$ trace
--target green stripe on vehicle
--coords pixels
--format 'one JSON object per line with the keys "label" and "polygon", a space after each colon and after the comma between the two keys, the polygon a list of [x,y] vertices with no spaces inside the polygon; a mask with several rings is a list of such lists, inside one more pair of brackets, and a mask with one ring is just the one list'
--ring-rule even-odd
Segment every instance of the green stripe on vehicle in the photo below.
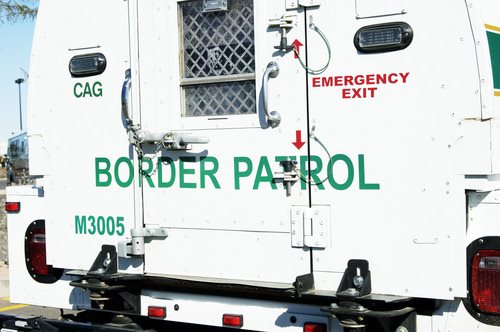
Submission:
{"label": "green stripe on vehicle", "polygon": [[493,76],[494,86],[495,89],[500,89],[500,33],[493,31],[487,31],[487,35],[490,51],[490,55],[491,59]]}

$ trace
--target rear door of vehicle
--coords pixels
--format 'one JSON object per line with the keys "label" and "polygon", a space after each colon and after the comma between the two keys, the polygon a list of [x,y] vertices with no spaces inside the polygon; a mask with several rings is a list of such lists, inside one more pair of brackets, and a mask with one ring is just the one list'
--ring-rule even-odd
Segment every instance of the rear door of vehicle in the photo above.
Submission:
{"label": "rear door of vehicle", "polygon": [[[290,283],[298,276],[310,272],[310,251],[302,245],[301,228],[294,230],[293,223],[304,218],[304,211],[309,205],[308,185],[296,177],[283,180],[286,162],[306,163],[306,139],[307,125],[305,72],[299,68],[293,53],[275,49],[281,38],[279,27],[269,27],[269,19],[279,20],[286,14],[284,1],[235,0],[231,1],[141,1],[136,3],[137,18],[136,27],[138,68],[132,71],[135,86],[139,86],[141,130],[156,133],[174,133],[191,137],[190,141],[207,142],[179,149],[166,148],[157,144],[143,144],[142,178],[144,228],[167,228],[168,238],[151,238],[146,241],[145,272],[178,276]],[[294,18],[288,40],[304,40],[304,14],[293,10]],[[281,121],[276,128],[270,127],[264,106],[267,102],[269,112],[280,112]],[[264,75],[270,62],[277,62],[279,75]]]}

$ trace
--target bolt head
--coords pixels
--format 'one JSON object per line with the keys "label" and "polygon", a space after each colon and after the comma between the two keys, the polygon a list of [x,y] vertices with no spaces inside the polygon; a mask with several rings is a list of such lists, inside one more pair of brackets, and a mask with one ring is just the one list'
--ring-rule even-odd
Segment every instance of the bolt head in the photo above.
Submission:
{"label": "bolt head", "polygon": [[353,285],[358,289],[359,289],[363,286],[364,280],[365,279],[361,276],[354,276],[353,281]]}

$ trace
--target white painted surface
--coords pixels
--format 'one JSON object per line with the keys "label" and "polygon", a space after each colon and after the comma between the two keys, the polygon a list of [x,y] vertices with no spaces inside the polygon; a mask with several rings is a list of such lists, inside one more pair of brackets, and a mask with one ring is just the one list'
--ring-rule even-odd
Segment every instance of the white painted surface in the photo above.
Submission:
{"label": "white painted surface", "polygon": [[[332,49],[332,61],[324,74],[307,77],[292,52],[285,54],[273,50],[280,38],[278,31],[267,29],[268,19],[281,17],[285,12],[285,2],[255,2],[256,82],[259,105],[256,115],[232,118],[225,122],[204,118],[188,119],[181,117],[181,104],[177,1],[87,1],[76,16],[63,13],[74,13],[75,3],[60,0],[41,4],[33,52],[29,99],[29,131],[32,175],[43,175],[44,203],[28,194],[29,218],[47,218],[48,261],[58,267],[88,269],[103,244],[115,244],[126,239],[132,227],[168,227],[169,237],[147,241],[145,263],[133,266],[128,272],[220,279],[236,279],[242,283],[275,282],[291,284],[298,275],[314,271],[317,289],[335,291],[349,259],[366,259],[370,263],[373,293],[445,299],[442,311],[431,317],[418,317],[420,331],[437,331],[461,325],[488,330],[453,303],[455,299],[466,296],[465,247],[478,236],[499,235],[495,217],[499,214],[496,193],[484,193],[469,212],[475,219],[466,234],[466,189],[499,189],[497,176],[498,97],[492,98],[492,87],[481,80],[492,76],[486,65],[489,49],[479,42],[486,23],[498,25],[498,3],[491,1],[444,1],[426,5],[404,1],[405,13],[389,17],[402,6],[397,1],[322,2],[321,6],[297,11],[296,23],[287,35],[290,43],[295,39],[303,42],[300,52],[311,68],[320,68],[326,61],[326,44],[309,26],[310,20],[323,31]],[[180,157],[195,157],[193,162],[184,162],[183,185],[179,173],[173,185],[161,187],[158,172],[149,180],[138,181],[138,159],[128,142],[121,116],[120,94],[125,70],[132,67],[132,117],[143,129],[155,132],[181,131],[209,137],[210,142],[187,151],[159,151],[175,161],[161,170],[164,176],[170,167],[181,170]],[[278,308],[277,303],[143,291],[143,310],[150,304],[192,306],[187,312],[174,314],[171,319],[219,326],[220,312],[234,308],[264,320],[247,327],[270,331],[282,327],[293,332],[298,326],[279,326],[277,317],[288,317],[287,304]],[[351,42],[355,33],[362,26],[400,20],[410,24],[416,35],[406,50],[368,55],[358,53]],[[311,250],[292,246],[291,211],[294,206],[328,206],[327,248]],[[26,303],[70,307],[67,281],[57,282],[63,295],[46,300],[47,286],[28,284],[20,243],[13,243],[11,260],[14,296]],[[256,183],[256,173],[267,177],[282,169],[275,157],[294,156],[304,172],[310,166],[325,183],[310,187],[298,180],[287,197],[282,184]],[[124,216],[126,231],[123,236],[76,234],[75,216]],[[102,76],[85,79],[71,78],[66,67],[72,56],[99,51],[105,54],[109,64]],[[262,75],[271,60],[279,62],[280,75],[269,82],[269,106],[282,114],[282,123],[275,129],[266,128],[261,99]],[[106,158],[111,161],[110,175],[126,178],[128,174],[122,163],[114,174],[114,165],[119,158],[133,163],[134,182],[128,186],[119,186],[114,179],[109,186],[96,186],[95,158]],[[75,98],[75,83],[102,82],[103,98]],[[367,75],[396,75],[392,84],[345,83],[348,77],[368,80]],[[211,176],[202,176],[200,159],[211,156],[217,160],[216,185]],[[235,168],[252,162],[252,171],[236,185]],[[308,143],[298,151],[292,144],[298,129]],[[215,313],[213,317],[189,316],[201,308]],[[11,234],[22,234],[24,223],[12,226]],[[146,157],[154,157],[155,147],[145,147]],[[311,313],[302,307],[298,310],[305,320]],[[318,142],[305,134],[313,129]],[[13,225],[20,216],[11,216],[8,223]],[[12,188],[11,197],[24,194]],[[365,98],[352,98],[358,93],[365,93]],[[334,156],[334,166],[327,163]]]}

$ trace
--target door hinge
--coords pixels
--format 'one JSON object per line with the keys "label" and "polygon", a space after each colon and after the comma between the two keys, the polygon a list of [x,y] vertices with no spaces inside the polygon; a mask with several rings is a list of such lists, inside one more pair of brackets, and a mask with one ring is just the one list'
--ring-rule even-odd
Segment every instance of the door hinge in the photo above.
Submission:
{"label": "door hinge", "polygon": [[330,207],[325,205],[326,206],[314,206],[310,208],[302,206],[293,206],[291,210],[291,241],[292,247],[326,248],[327,244],[329,227],[329,213]]}
{"label": "door hinge", "polygon": [[162,239],[166,238],[168,235],[167,229],[163,228],[135,228],[131,230],[131,238],[128,238],[124,241],[118,242],[118,256],[124,258],[134,256],[140,256],[144,255],[145,251],[145,239],[156,239],[154,238]]}
{"label": "door hinge", "polygon": [[300,7],[298,6],[309,7],[313,7],[320,6],[321,4],[321,0],[287,0],[285,1],[286,9],[289,10],[297,9]]}

